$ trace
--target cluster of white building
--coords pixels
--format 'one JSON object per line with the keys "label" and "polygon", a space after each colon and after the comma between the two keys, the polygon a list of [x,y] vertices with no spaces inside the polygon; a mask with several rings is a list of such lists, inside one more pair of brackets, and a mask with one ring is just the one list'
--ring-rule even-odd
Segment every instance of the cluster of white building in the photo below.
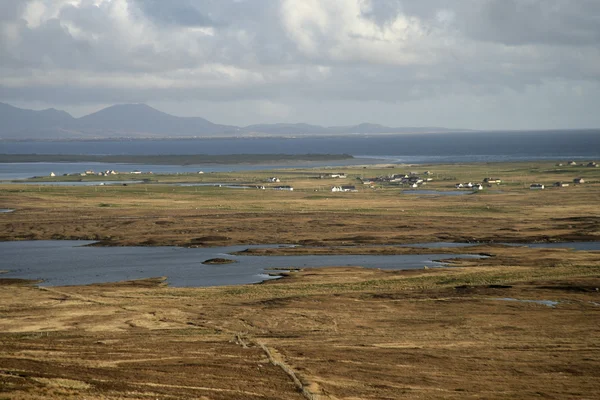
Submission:
{"label": "cluster of white building", "polygon": [[[530,185],[530,189],[533,190],[541,190],[545,189],[545,185],[543,184],[535,183]],[[553,184],[554,187],[569,187],[569,183],[558,181]],[[585,183],[585,180],[582,178],[575,178],[574,180],[573,178],[573,183],[577,185]]]}
{"label": "cluster of white building", "polygon": [[[92,170],[87,170],[80,173],[72,173],[70,174],[66,173],[62,176],[109,176],[113,175],[124,174],[123,172],[119,172],[114,170],[108,170],[104,171],[96,172]],[[137,170],[135,170],[127,173],[139,175],[144,172]],[[53,171],[48,175],[51,177],[55,177],[56,175]],[[152,172],[147,172],[148,174],[152,174]]]}
{"label": "cluster of white building", "polygon": [[482,184],[480,183],[475,183],[470,182],[466,183],[457,183],[455,186],[455,188],[460,189],[466,189],[479,190],[483,190],[484,188]]}
{"label": "cluster of white building", "polygon": [[334,192],[357,192],[357,190],[355,186],[345,185],[341,185],[343,186],[336,186],[332,187],[331,191]]}

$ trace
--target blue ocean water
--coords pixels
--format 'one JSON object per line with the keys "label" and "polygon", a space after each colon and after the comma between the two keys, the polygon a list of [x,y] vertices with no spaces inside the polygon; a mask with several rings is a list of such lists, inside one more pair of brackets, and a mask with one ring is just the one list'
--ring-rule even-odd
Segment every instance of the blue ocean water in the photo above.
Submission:
{"label": "blue ocean water", "polygon": [[509,161],[570,158],[600,158],[600,130],[572,131],[550,131],[469,132],[455,133],[429,134],[367,135],[282,138],[254,138],[130,140],[66,141],[46,141],[0,142],[0,153],[11,154],[99,154],[104,155],[197,154],[217,155],[230,154],[350,154],[354,156],[361,156],[382,158],[397,162],[418,163],[470,162],[487,161]]}
{"label": "blue ocean water", "polygon": [[86,163],[0,163],[0,180],[22,179],[34,176],[44,176],[52,172],[58,175],[79,172],[89,169],[100,171],[110,169],[121,171],[143,170],[158,173],[176,173],[201,171],[208,172],[275,169],[301,167],[330,167],[380,163],[423,164],[551,160],[591,160],[600,161],[600,130],[574,131],[556,131],[494,132],[473,132],[430,134],[367,135],[281,138],[166,139],[162,140],[105,140],[71,141],[0,141],[0,154],[67,154],[90,155],[179,155],[194,154],[217,155],[244,154],[351,154],[355,159],[315,162],[298,162],[281,164],[251,165],[246,164],[165,165]]}

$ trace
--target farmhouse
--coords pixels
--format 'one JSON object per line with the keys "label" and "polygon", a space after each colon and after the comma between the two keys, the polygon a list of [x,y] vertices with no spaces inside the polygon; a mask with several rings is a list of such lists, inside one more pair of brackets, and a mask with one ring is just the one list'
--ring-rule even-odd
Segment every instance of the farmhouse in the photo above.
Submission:
{"label": "farmhouse", "polygon": [[575,178],[573,181],[573,183],[577,184],[581,184],[585,183],[585,180],[582,178]]}
{"label": "farmhouse", "polygon": [[490,184],[494,183],[499,184],[503,181],[502,180],[498,178],[493,178],[487,177],[485,178],[484,178],[483,182],[486,183]]}
{"label": "farmhouse", "polygon": [[416,176],[411,176],[402,178],[401,181],[402,184],[407,184],[411,186],[416,184],[417,185],[423,183],[424,181],[423,179],[415,175]]}
{"label": "farmhouse", "polygon": [[335,186],[330,190],[333,192],[355,192],[357,191],[355,186]]}
{"label": "farmhouse", "polygon": [[555,187],[567,187],[570,185],[567,183],[562,182],[558,181],[560,182],[556,182],[552,185]]}
{"label": "farmhouse", "polygon": [[280,179],[276,177],[270,177],[266,180],[269,182],[279,183],[280,181]]}
{"label": "farmhouse", "polygon": [[343,179],[347,177],[348,176],[344,173],[333,173],[329,176],[332,178],[341,178]]}
{"label": "farmhouse", "polygon": [[531,190],[541,190],[545,188],[546,187],[542,184],[531,184],[530,187]]}
{"label": "farmhouse", "polygon": [[390,182],[401,182],[408,177],[407,175],[399,174],[395,174],[390,176],[386,179]]}

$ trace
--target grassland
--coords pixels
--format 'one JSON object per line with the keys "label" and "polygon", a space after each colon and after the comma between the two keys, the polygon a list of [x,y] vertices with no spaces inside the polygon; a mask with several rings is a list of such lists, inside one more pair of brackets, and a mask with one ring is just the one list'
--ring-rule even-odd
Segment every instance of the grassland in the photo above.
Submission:
{"label": "grassland", "polygon": [[[494,164],[410,166],[380,166],[344,168],[347,179],[322,179],[334,170],[292,170],[194,175],[147,176],[151,183],[125,186],[79,187],[0,185],[0,205],[16,211],[0,215],[2,240],[51,239],[99,239],[106,245],[171,245],[194,246],[255,243],[284,243],[305,245],[297,248],[262,250],[265,254],[307,252],[385,254],[429,251],[389,245],[434,241],[469,241],[482,243],[468,251],[492,255],[485,259],[455,260],[452,268],[390,271],[345,266],[291,271],[281,280],[255,285],[203,288],[171,288],[161,278],[73,287],[36,287],[34,283],[0,278],[0,398],[15,399],[303,399],[463,399],[467,398],[512,399],[518,398],[593,399],[600,396],[597,372],[600,368],[600,252],[502,246],[499,242],[594,240],[600,239],[600,171],[596,168],[557,166],[552,163]],[[433,179],[425,188],[444,191],[453,190],[456,182],[481,181],[484,176],[501,177],[504,183],[479,193],[460,196],[426,196],[402,194],[402,188],[393,184],[362,185],[357,179],[412,171],[431,170]],[[267,177],[276,175],[295,191],[176,186],[177,182],[212,182],[268,186]],[[571,180],[583,176],[586,184],[538,191],[529,190],[529,184]],[[358,193],[331,193],[331,185],[356,184]],[[535,301],[556,301],[549,306]]]}
{"label": "grassland", "polygon": [[[393,184],[363,185],[357,178],[404,173],[416,167],[345,168],[348,179],[320,179],[333,170],[293,170],[234,173],[152,175],[136,175],[134,179],[147,179],[149,183],[124,186],[61,187],[11,184],[1,186],[0,199],[2,207],[17,210],[1,217],[0,240],[47,239],[98,239],[110,245],[210,245],[278,243],[324,245],[390,244],[435,241],[525,242],[531,241],[592,240],[597,238],[600,221],[597,209],[600,196],[600,169],[573,167],[568,175],[551,163],[499,164],[420,166],[421,170],[431,170],[434,180],[426,185],[426,189],[453,190],[456,182],[478,181],[487,176],[501,177],[504,183],[479,193],[460,196],[435,196],[402,194],[402,187]],[[587,183],[566,188],[551,188],[541,191],[529,191],[529,184],[534,182],[549,185],[558,180],[571,181],[576,177],[583,177]],[[174,183],[225,183],[246,187],[239,189],[209,186],[185,187]],[[339,184],[357,185],[358,193],[331,193],[331,187]],[[295,187],[293,192],[254,189],[258,185],[289,185]],[[282,183],[274,184],[266,183],[267,177],[277,175]]]}

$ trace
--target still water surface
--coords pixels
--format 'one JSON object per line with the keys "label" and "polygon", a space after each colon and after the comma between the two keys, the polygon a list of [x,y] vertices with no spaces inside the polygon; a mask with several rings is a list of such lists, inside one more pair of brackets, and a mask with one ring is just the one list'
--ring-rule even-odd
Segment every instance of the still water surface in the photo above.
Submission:
{"label": "still water surface", "polygon": [[[127,280],[161,276],[167,276],[169,285],[179,287],[194,287],[232,285],[254,283],[274,278],[267,274],[273,269],[334,266],[360,266],[368,268],[395,269],[412,269],[443,266],[444,264],[433,260],[457,258],[483,258],[479,255],[438,253],[417,255],[314,255],[292,256],[268,256],[232,255],[232,253],[254,248],[269,248],[286,245],[247,245],[205,248],[159,247],[90,247],[91,241],[17,241],[13,242],[0,242],[0,270],[8,271],[3,278],[42,279],[47,286],[76,285]],[[600,250],[600,242],[573,242],[569,243],[503,244],[508,245],[544,248],[571,248],[575,250]],[[476,246],[472,243],[433,242],[402,245],[409,247],[434,248]],[[203,265],[203,261],[213,258],[227,258],[237,263],[222,265]]]}
{"label": "still water surface", "polygon": [[[136,279],[161,276],[167,276],[169,285],[179,287],[195,287],[243,284],[260,282],[268,278],[269,269],[334,266],[361,266],[369,268],[396,269],[411,269],[427,267],[438,267],[444,265],[433,260],[456,258],[481,258],[477,255],[433,254],[417,255],[317,255],[295,256],[236,256],[231,253],[251,248],[272,247],[277,245],[251,246],[236,246],[204,248],[158,247],[95,247],[83,246],[94,242],[88,241],[18,241],[16,242],[0,242],[0,270],[10,271],[3,278],[42,279],[47,286],[76,285]],[[235,264],[217,265],[203,265],[202,261],[218,257],[236,260]]]}

